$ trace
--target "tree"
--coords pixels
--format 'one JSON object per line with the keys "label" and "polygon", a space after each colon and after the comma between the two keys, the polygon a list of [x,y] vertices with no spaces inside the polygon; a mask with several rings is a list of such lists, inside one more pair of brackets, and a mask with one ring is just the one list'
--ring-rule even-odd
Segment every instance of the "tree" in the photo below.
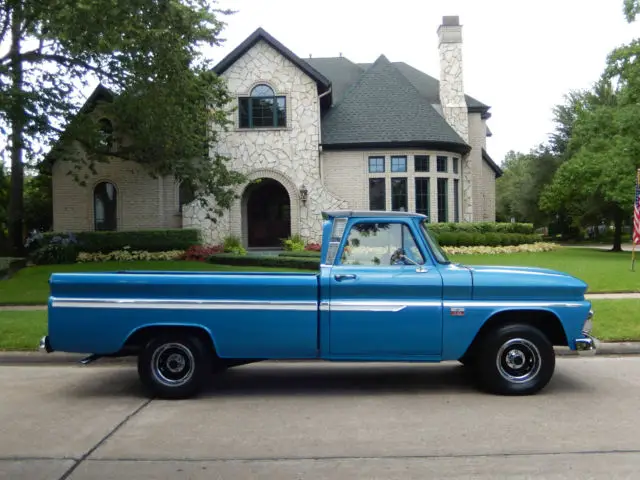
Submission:
{"label": "tree", "polygon": [[6,241],[7,217],[7,208],[9,197],[9,178],[5,171],[4,164],[0,161],[0,256],[6,253],[5,250],[7,248]]}
{"label": "tree", "polygon": [[640,136],[640,107],[636,104],[619,104],[617,95],[606,85],[607,81],[603,79],[588,98],[589,106],[579,114],[570,142],[570,148],[576,153],[559,168],[552,182],[544,191],[541,200],[541,206],[548,211],[563,207],[572,215],[576,222],[597,222],[602,219],[613,220],[615,227],[613,251],[620,251],[623,220],[632,212],[634,192],[635,170],[640,164]]}
{"label": "tree", "polygon": [[504,219],[516,218],[519,222],[530,222],[538,226],[546,225],[557,216],[564,220],[565,213],[561,208],[556,211],[546,211],[541,209],[539,204],[542,191],[552,180],[557,168],[570,156],[569,143],[577,116],[583,107],[587,92],[574,91],[565,96],[564,103],[555,106],[553,110],[555,128],[549,136],[548,142],[541,144],[526,154],[513,152],[508,153],[503,164],[504,175],[497,182],[497,215]]}
{"label": "tree", "polygon": [[[24,215],[24,167],[36,165],[46,147],[56,141],[56,155],[64,154],[75,162],[73,172],[77,181],[82,182],[83,171],[94,169],[97,162],[106,162],[112,156],[138,161],[153,175],[173,174],[178,180],[193,183],[203,204],[210,205],[208,197],[213,197],[214,215],[229,206],[234,196],[232,187],[242,181],[242,176],[228,169],[225,157],[214,155],[210,162],[209,154],[215,146],[219,131],[227,126],[226,109],[231,98],[222,80],[212,73],[211,66],[203,53],[203,47],[221,45],[220,33],[224,25],[219,17],[232,12],[212,8],[207,0],[0,0],[0,45],[8,45],[8,51],[0,51],[0,133],[9,133],[11,164],[11,195],[9,207],[9,235],[13,249],[22,250]],[[115,93],[113,102],[106,107],[105,114],[119,119],[118,132],[127,132],[128,142],[116,142],[118,149],[109,148],[101,141],[100,124],[87,111],[77,115],[82,89],[98,80]]]}
{"label": "tree", "polygon": [[630,23],[635,21],[636,17],[640,12],[640,0],[624,0],[623,4],[623,8],[626,20]]}

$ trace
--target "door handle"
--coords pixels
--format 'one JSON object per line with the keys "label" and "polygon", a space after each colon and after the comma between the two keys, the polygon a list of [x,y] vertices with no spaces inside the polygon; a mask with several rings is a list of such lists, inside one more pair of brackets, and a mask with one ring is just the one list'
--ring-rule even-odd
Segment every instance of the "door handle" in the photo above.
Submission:
{"label": "door handle", "polygon": [[338,274],[334,275],[334,277],[337,281],[348,280],[353,280],[357,278],[355,274]]}

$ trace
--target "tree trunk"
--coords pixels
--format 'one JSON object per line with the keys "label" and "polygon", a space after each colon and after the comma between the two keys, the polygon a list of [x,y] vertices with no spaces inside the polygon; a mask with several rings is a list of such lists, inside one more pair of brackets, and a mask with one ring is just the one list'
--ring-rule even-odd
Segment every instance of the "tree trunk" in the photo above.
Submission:
{"label": "tree trunk", "polygon": [[20,56],[21,46],[22,7],[21,2],[16,2],[12,12],[10,60],[10,66],[12,82],[11,95],[12,104],[9,116],[9,121],[11,125],[11,185],[8,218],[9,244],[12,251],[17,255],[24,255],[23,221],[24,215],[24,177],[23,154],[23,140],[25,117],[22,95],[23,85],[23,70]]}
{"label": "tree trunk", "polygon": [[613,246],[612,251],[617,252],[622,252],[622,233],[623,211],[618,207],[614,207],[614,235]]}

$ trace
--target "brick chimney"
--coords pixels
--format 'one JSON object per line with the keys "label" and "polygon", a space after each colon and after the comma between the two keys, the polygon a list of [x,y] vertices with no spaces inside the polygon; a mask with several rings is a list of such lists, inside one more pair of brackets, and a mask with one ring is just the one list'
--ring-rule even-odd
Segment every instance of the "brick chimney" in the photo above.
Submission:
{"label": "brick chimney", "polygon": [[437,31],[439,39],[440,71],[440,89],[439,94],[444,117],[465,142],[469,142],[469,124],[467,107],[464,92],[462,46],[462,27],[457,16],[444,16],[442,23]]}

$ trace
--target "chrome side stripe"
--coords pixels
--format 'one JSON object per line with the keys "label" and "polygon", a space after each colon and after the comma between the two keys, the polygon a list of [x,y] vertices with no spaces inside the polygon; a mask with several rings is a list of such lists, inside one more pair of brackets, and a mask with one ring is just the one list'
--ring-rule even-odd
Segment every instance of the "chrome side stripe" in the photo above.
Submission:
{"label": "chrome side stripe", "polygon": [[319,304],[315,301],[274,301],[236,300],[159,299],[111,299],[69,298],[59,299],[53,298],[51,306],[56,308],[141,309],[178,309],[201,310],[260,310],[315,311],[319,308],[322,311],[353,312],[400,312],[410,307],[419,308],[500,308],[574,308],[585,306],[579,302],[518,301],[436,301],[324,301]]}
{"label": "chrome side stripe", "polygon": [[182,300],[160,299],[52,299],[52,307],[61,308],[90,308],[107,309],[111,308],[122,309],[178,309],[201,310],[280,310],[317,311],[317,303],[313,301],[271,301],[227,300],[194,300],[186,299]]}
{"label": "chrome side stripe", "polygon": [[584,304],[579,302],[570,302],[528,301],[493,301],[471,300],[463,300],[459,301],[447,301],[443,302],[443,308],[450,308],[463,307],[470,308],[476,307],[485,308],[501,307],[506,308],[528,308],[532,307],[549,308],[571,308],[584,307]]}

